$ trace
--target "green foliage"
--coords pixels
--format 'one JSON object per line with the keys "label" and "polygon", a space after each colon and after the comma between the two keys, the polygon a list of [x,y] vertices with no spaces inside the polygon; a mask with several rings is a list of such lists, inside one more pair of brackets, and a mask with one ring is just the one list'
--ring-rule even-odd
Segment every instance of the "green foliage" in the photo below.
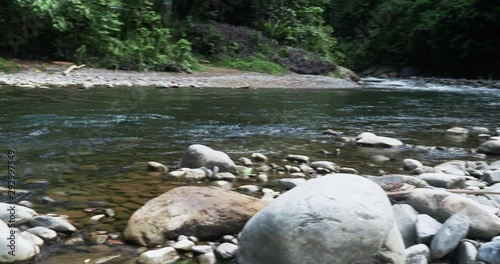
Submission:
{"label": "green foliage", "polygon": [[13,62],[7,61],[4,59],[0,57],[0,72],[7,73],[14,73],[18,71],[19,71],[19,66]]}
{"label": "green foliage", "polygon": [[282,73],[287,72],[287,69],[280,65],[276,63],[272,62],[268,60],[262,55],[253,56],[244,58],[225,58],[218,61],[214,63],[214,65],[224,67],[232,68],[241,70],[246,71],[251,71],[264,73],[276,75]]}

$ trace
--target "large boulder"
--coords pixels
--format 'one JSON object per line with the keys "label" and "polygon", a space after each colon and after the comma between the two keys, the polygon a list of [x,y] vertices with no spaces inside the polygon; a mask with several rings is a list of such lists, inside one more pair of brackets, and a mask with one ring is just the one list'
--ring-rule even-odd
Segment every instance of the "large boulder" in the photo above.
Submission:
{"label": "large boulder", "polygon": [[496,155],[500,155],[500,140],[491,140],[483,143],[479,146],[478,151],[482,153]]}
{"label": "large boulder", "polygon": [[379,136],[375,134],[367,132],[365,132],[357,136],[358,140],[357,138],[356,144],[364,146],[381,147],[396,147],[401,146],[404,144],[399,140],[387,137]]}
{"label": "large boulder", "polygon": [[207,239],[218,238],[223,235],[239,233],[248,219],[265,206],[260,200],[249,196],[215,187],[180,187],[171,190],[156,198],[149,201],[130,217],[124,234],[126,239],[142,246],[152,247],[163,244],[167,239],[175,239],[180,235],[195,236],[201,239]]}
{"label": "large boulder", "polygon": [[202,145],[196,144],[188,147],[179,165],[181,167],[191,168],[195,168],[206,167],[211,169],[215,166],[217,166],[221,172],[236,172],[235,164],[227,154],[223,152],[214,150],[212,148]]}
{"label": "large boulder", "polygon": [[470,221],[470,226],[468,234],[468,237],[483,239],[489,239],[500,233],[500,218],[488,210],[482,205],[472,200],[460,195],[450,193],[442,190],[430,189],[415,189],[409,194],[407,201],[411,205],[418,211],[422,213],[427,214],[436,219],[443,222],[454,214],[459,213],[468,217]]}
{"label": "large boulder", "polygon": [[34,258],[39,251],[38,246],[31,240],[27,239],[20,234],[19,230],[9,228],[6,223],[0,220],[0,263],[10,263],[27,261]]}
{"label": "large boulder", "polygon": [[244,264],[273,264],[278,263],[299,264],[327,263],[331,264],[360,263],[404,263],[404,244],[394,220],[391,205],[384,191],[377,185],[371,181],[357,175],[345,174],[333,174],[311,180],[281,195],[264,209],[251,218],[245,226],[240,236],[237,262]]}

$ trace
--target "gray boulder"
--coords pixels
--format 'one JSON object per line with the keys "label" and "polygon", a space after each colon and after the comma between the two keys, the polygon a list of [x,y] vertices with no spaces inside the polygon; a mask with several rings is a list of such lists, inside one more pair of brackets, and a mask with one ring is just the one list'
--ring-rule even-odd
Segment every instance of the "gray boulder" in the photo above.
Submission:
{"label": "gray boulder", "polygon": [[499,155],[500,155],[500,140],[489,140],[491,141],[487,141],[481,144],[478,149],[478,152],[486,154]]}
{"label": "gray boulder", "polygon": [[494,242],[485,243],[480,246],[477,257],[477,260],[483,261],[489,264],[500,264],[500,241],[492,241]]}
{"label": "gray boulder", "polygon": [[310,159],[308,156],[302,155],[289,155],[285,158],[290,161],[294,161],[302,163],[308,163]]}
{"label": "gray boulder", "polygon": [[437,170],[447,174],[459,175],[463,176],[468,175],[466,172],[467,166],[467,162],[458,160],[452,160],[454,161],[449,161],[438,165],[433,168],[437,169]]}
{"label": "gray boulder", "polygon": [[235,257],[238,250],[238,246],[234,244],[226,242],[221,244],[216,248],[215,252],[217,253],[218,257],[219,256],[223,259],[230,259]]}
{"label": "gray boulder", "polygon": [[432,240],[430,247],[431,251],[431,255],[433,259],[439,259],[445,256],[454,250],[458,245],[460,241],[466,237],[469,229],[470,223],[468,217],[462,214],[454,214],[444,222],[442,226],[438,232]]}
{"label": "gray boulder", "polygon": [[29,224],[34,227],[41,226],[41,227],[45,227],[52,230],[62,232],[75,232],[76,230],[77,229],[64,218],[60,217],[55,217],[44,215],[40,215],[42,216],[37,216],[30,220]]}
{"label": "gray boulder", "polygon": [[404,263],[404,245],[394,220],[391,205],[384,191],[374,183],[360,176],[345,174],[335,174],[313,179],[283,194],[249,220],[240,235],[239,246],[238,263],[251,264],[266,264],[285,263],[290,264],[343,263]]}
{"label": "gray boulder", "polygon": [[196,144],[189,146],[180,163],[178,167],[194,168],[198,168],[202,167],[211,168],[217,166],[221,172],[236,172],[235,164],[228,155],[223,152],[214,150],[213,149],[203,145]]}
{"label": "gray boulder", "polygon": [[484,175],[484,179],[487,183],[491,184],[500,183],[500,170],[495,170],[497,171],[487,171]]}
{"label": "gray boulder", "polygon": [[415,245],[417,239],[416,228],[416,224],[418,213],[414,208],[407,204],[394,204],[393,207],[393,211],[394,217],[398,226],[398,228],[401,234],[406,248]]}
{"label": "gray boulder", "polygon": [[25,223],[29,222],[32,218],[36,216],[37,214],[33,209],[26,207],[14,204],[0,203],[0,220],[5,221],[3,222],[7,223],[12,219],[10,218],[14,218],[12,212],[15,214],[15,221],[16,225],[24,224]]}
{"label": "gray boulder", "polygon": [[22,262],[30,260],[34,258],[39,251],[38,247],[33,240],[24,238],[18,230],[12,229],[7,226],[7,224],[0,220],[0,263],[7,263]]}
{"label": "gray boulder", "polygon": [[464,176],[448,174],[444,173],[424,173],[419,175],[416,177],[426,182],[430,185],[436,187],[450,189],[461,188],[463,187],[465,182],[465,178]]}
{"label": "gray boulder", "polygon": [[484,206],[472,200],[460,195],[450,193],[442,190],[430,189],[414,189],[407,198],[408,203],[421,213],[425,213],[438,220],[443,222],[454,214],[460,213],[468,217],[470,221],[470,227],[468,236],[472,238],[489,239],[500,233],[500,218],[484,208]]}
{"label": "gray boulder", "polygon": [[223,235],[238,233],[249,218],[266,205],[257,199],[249,196],[215,187],[191,187],[187,186],[173,189],[156,198],[149,201],[132,215],[123,234],[126,239],[139,245],[153,247],[162,244],[169,239],[175,239],[180,235],[195,236],[201,239],[209,239],[218,238]]}
{"label": "gray boulder", "polygon": [[388,147],[386,148],[402,146],[404,144],[399,140],[387,137],[379,136],[376,135],[372,133],[363,133],[358,136],[359,138],[356,142],[356,144],[364,146],[379,147]]}
{"label": "gray boulder", "polygon": [[432,239],[437,233],[441,227],[443,225],[442,224],[433,218],[426,214],[421,214],[417,216],[416,226],[417,238],[418,242],[423,243],[429,245]]}

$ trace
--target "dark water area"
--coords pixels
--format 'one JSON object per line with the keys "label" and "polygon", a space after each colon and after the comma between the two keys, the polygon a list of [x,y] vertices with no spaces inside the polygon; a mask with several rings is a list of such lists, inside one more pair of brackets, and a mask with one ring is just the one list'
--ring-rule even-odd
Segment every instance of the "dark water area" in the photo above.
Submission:
{"label": "dark water area", "polygon": [[[455,126],[467,127],[482,126],[495,130],[500,125],[500,90],[449,86],[423,87],[403,82],[400,86],[372,87],[357,90],[209,89],[107,88],[86,90],[70,89],[32,89],[0,88],[0,144],[5,155],[9,149],[17,152],[18,189],[29,189],[32,193],[17,198],[33,201],[36,212],[66,214],[78,228],[85,228],[89,217],[94,214],[83,212],[84,208],[97,207],[113,208],[117,214],[115,221],[101,224],[96,229],[112,232],[122,231],[130,215],[144,203],[174,187],[185,185],[206,185],[202,183],[174,182],[157,173],[146,171],[146,161],[157,161],[173,167],[190,144],[203,144],[225,152],[235,161],[242,156],[248,157],[256,151],[268,156],[271,162],[282,165],[287,164],[283,159],[289,154],[301,154],[310,156],[312,160],[330,160],[342,166],[355,168],[362,174],[378,174],[380,170],[390,173],[401,173],[401,161],[405,158],[415,158],[430,166],[452,159],[475,160],[481,159],[470,151],[481,143],[480,139],[472,137],[449,137],[443,131]],[[321,133],[324,129],[333,129],[353,137],[365,131],[399,139],[409,145],[396,149],[375,149],[346,144]],[[369,160],[374,155],[389,156],[392,160],[381,164]],[[57,203],[44,204],[41,199],[47,195]],[[0,185],[5,188],[7,184],[3,178]],[[237,182],[235,186],[249,182]],[[485,160],[496,160],[490,156]],[[324,154],[323,150],[333,154]]]}

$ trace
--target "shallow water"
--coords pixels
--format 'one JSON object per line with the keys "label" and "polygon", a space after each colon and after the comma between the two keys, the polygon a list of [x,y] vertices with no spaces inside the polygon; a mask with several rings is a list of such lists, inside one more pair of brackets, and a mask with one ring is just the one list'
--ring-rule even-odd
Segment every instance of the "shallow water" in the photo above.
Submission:
{"label": "shallow water", "polygon": [[[442,161],[454,159],[478,160],[469,150],[481,144],[480,139],[445,136],[444,130],[454,126],[483,126],[493,129],[500,126],[500,89],[440,86],[397,80],[359,90],[302,90],[262,89],[254,90],[210,89],[107,88],[86,90],[68,89],[32,89],[0,88],[0,144],[6,153],[8,149],[16,150],[18,156],[17,173],[20,181],[17,189],[29,189],[33,192],[27,196],[18,196],[19,200],[29,199],[36,205],[35,210],[44,213],[53,212],[67,214],[78,227],[83,228],[92,214],[82,210],[91,207],[113,208],[117,213],[116,221],[102,224],[96,228],[111,231],[122,231],[130,214],[147,201],[174,187],[188,184],[181,182],[173,182],[156,173],[146,172],[146,161],[157,161],[173,167],[189,144],[201,143],[228,153],[234,160],[258,151],[265,154],[276,164],[286,164],[282,159],[288,154],[305,154],[316,160],[331,160],[342,166],[355,168],[363,174],[378,174],[380,169],[390,173],[400,172],[401,160],[405,158],[415,158],[427,165],[435,165]],[[365,131],[397,138],[410,145],[396,150],[365,148],[339,142],[321,133],[325,129],[341,130],[349,137]],[[370,157],[378,154],[389,156],[392,160],[382,164],[370,161]],[[45,196],[55,199],[57,203],[43,204],[40,199]],[[338,155],[322,154],[321,149],[335,154],[337,149],[341,150]],[[442,146],[442,150],[427,147]],[[0,184],[6,188],[6,182],[2,180]]]}

